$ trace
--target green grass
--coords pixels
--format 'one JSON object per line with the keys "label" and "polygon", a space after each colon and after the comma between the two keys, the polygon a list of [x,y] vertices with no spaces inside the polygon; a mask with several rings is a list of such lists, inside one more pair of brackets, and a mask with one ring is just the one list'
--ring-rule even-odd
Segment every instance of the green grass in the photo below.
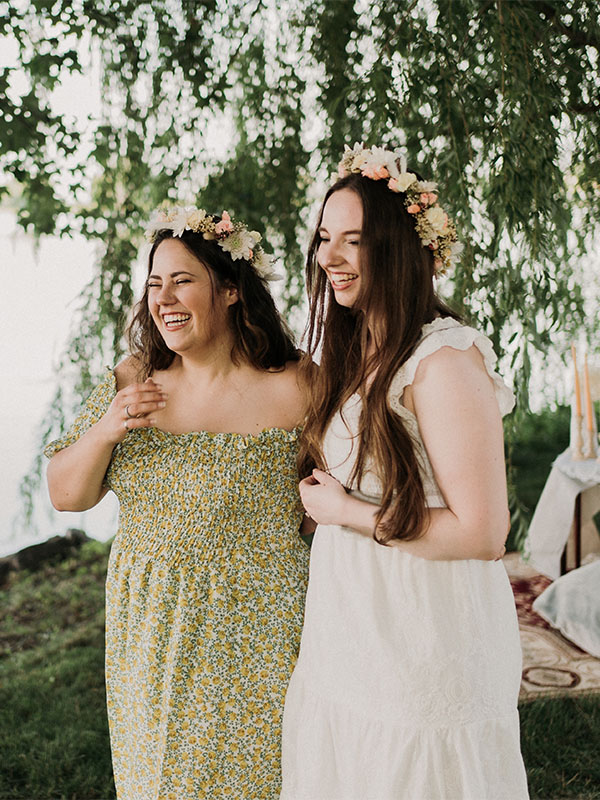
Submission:
{"label": "green grass", "polygon": [[[94,542],[84,545],[78,557],[32,574],[14,574],[8,586],[0,592],[0,800],[115,800],[112,776],[103,677],[104,581],[108,547]],[[584,698],[536,700],[520,708],[523,753],[528,772],[532,800],[600,800],[600,696]]]}
{"label": "green grass", "polygon": [[104,689],[104,583],[108,546],[90,542],[83,547],[78,557],[31,574],[14,574],[0,596],[0,796],[4,800],[81,800],[85,798],[107,800],[115,798],[111,766]]}
{"label": "green grass", "polygon": [[598,800],[600,793],[600,695],[574,698],[546,698],[523,704],[520,708],[522,753],[527,768],[530,791],[532,800],[560,800],[567,798],[582,800]]}

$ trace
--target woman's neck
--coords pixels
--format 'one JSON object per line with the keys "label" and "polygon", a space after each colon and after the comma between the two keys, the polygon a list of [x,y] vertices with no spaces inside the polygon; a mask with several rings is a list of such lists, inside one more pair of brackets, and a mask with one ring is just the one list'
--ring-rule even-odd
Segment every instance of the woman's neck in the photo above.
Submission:
{"label": "woman's neck", "polygon": [[187,350],[176,355],[169,371],[178,373],[178,377],[189,383],[196,384],[200,383],[209,384],[216,382],[224,382],[234,373],[245,366],[244,362],[237,364],[232,361],[233,336],[227,335],[222,337],[216,342],[212,341],[208,347]]}

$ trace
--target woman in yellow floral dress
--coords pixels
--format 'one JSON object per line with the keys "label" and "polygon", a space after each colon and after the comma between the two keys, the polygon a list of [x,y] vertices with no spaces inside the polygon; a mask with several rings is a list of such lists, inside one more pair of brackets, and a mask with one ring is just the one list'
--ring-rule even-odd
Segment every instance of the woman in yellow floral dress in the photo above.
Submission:
{"label": "woman in yellow floral dress", "polygon": [[199,209],[177,209],[156,216],[149,230],[151,241],[147,282],[130,329],[131,356],[104,376],[66,436],[48,445],[48,481],[52,502],[58,510],[83,510],[94,506],[111,489],[120,501],[120,524],[111,552],[107,582],[106,678],[114,773],[119,800],[188,800],[192,798],[276,798],[280,789],[280,730],[284,695],[299,646],[309,551],[299,535],[302,513],[297,494],[296,452],[305,403],[296,372],[297,354],[265,284],[271,276],[270,260],[258,243],[260,236],[228,216],[211,216]]}

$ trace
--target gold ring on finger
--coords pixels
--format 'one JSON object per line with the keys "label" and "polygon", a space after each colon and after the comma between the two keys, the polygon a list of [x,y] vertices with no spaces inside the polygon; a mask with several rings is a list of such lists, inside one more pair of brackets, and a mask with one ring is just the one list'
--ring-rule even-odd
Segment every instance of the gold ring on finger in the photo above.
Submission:
{"label": "gold ring on finger", "polygon": [[130,419],[134,418],[134,414],[133,416],[129,411],[129,405],[130,404],[126,405],[125,410],[127,419]]}
{"label": "gold ring on finger", "polygon": [[128,431],[129,431],[128,421],[126,420],[124,420],[123,422],[123,426],[127,432]]}

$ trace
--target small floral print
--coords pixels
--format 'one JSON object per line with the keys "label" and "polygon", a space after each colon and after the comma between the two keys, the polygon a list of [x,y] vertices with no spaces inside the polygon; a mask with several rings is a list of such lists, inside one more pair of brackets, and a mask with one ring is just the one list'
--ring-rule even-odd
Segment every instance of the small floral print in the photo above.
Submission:
{"label": "small floral print", "polygon": [[[115,450],[105,480],[120,502],[120,525],[111,550],[107,580],[106,655],[107,698],[115,779],[119,800],[145,800],[231,797],[276,800],[280,791],[280,739],[284,697],[299,647],[308,569],[308,550],[297,533],[302,514],[298,496],[296,460],[298,432],[274,428],[255,435],[195,433],[176,435],[154,429],[133,430]],[[113,371],[108,371],[68,433],[45,449],[48,457],[73,443],[105,413],[117,390]]]}

